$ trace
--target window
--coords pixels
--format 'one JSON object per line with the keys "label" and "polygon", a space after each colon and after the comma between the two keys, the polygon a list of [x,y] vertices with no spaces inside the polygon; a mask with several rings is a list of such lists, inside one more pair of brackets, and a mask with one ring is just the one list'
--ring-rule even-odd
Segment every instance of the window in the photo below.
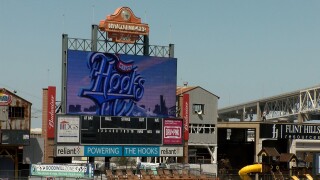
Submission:
{"label": "window", "polygon": [[196,114],[200,114],[198,115],[203,114],[204,114],[204,104],[193,104],[193,113]]}
{"label": "window", "polygon": [[15,107],[9,106],[9,118],[24,118],[24,107]]}

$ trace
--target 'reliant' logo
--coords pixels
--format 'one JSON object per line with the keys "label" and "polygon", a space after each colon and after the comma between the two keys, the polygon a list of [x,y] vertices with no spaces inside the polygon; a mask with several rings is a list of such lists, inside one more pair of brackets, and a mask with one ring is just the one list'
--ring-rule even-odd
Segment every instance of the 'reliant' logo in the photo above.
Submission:
{"label": "'reliant' logo", "polygon": [[98,107],[97,112],[98,115],[123,116],[128,116],[132,111],[137,102],[142,99],[144,92],[144,86],[145,80],[137,71],[137,66],[134,66],[133,61],[127,62],[121,61],[119,57],[115,55],[107,53],[93,53],[90,57],[88,63],[88,67],[91,71],[90,73],[91,83],[91,87],[88,89],[82,89],[79,97],[85,97],[90,99],[94,101]]}

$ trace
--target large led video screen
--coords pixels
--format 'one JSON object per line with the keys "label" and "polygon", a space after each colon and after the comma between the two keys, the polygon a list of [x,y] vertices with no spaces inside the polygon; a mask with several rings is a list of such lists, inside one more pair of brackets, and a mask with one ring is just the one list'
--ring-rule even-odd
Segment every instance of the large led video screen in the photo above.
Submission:
{"label": "large led video screen", "polygon": [[168,58],[145,56],[105,53],[68,50],[67,57],[66,102],[67,114],[97,115],[114,116],[165,117],[175,117],[176,90],[177,80],[177,58]]}

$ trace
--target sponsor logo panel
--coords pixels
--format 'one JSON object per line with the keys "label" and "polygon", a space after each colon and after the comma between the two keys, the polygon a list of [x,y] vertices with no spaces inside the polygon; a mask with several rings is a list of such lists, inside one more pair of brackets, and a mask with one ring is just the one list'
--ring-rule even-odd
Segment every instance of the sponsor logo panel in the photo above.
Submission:
{"label": "sponsor logo panel", "polygon": [[78,177],[76,178],[82,177],[93,178],[93,174],[94,170],[93,164],[79,165],[58,165],[52,164],[42,165],[32,164],[30,170],[30,175],[33,176],[44,176],[63,177]]}
{"label": "sponsor logo panel", "polygon": [[189,94],[184,94],[183,97],[183,110],[182,115],[184,119],[184,140],[186,140],[186,142],[189,138]]}
{"label": "sponsor logo panel", "polygon": [[284,139],[305,139],[316,140],[320,140],[320,126],[318,125],[298,124],[260,124],[260,138]]}
{"label": "sponsor logo panel", "polygon": [[160,156],[169,157],[182,157],[183,155],[183,147],[160,147]]}
{"label": "sponsor logo panel", "polygon": [[60,143],[60,142],[65,143],[79,143],[79,133],[80,121],[80,117],[76,116],[58,116],[57,121],[57,142]]}
{"label": "sponsor logo panel", "polygon": [[80,156],[80,157],[84,156],[84,146],[57,146],[56,149],[56,156],[59,157],[73,157]]}
{"label": "sponsor logo panel", "polygon": [[47,130],[47,137],[50,138],[54,138],[55,126],[54,128],[55,120],[55,116],[56,104],[55,106],[56,100],[56,87],[52,86],[49,86],[48,89],[48,102],[47,107],[48,105],[47,112],[48,119]]}
{"label": "sponsor logo panel", "polygon": [[124,146],[124,156],[139,157],[156,157],[160,155],[160,147],[158,146]]}
{"label": "sponsor logo panel", "polygon": [[122,146],[85,146],[84,151],[84,156],[99,157],[111,157],[122,156]]}
{"label": "sponsor logo panel", "polygon": [[182,122],[181,120],[165,119],[164,118],[163,133],[163,144],[182,144]]}

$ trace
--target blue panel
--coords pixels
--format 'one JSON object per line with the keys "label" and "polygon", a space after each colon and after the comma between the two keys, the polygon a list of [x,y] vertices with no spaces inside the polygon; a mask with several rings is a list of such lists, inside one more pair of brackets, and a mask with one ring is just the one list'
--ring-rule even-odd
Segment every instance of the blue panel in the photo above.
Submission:
{"label": "blue panel", "polygon": [[91,157],[107,157],[122,156],[122,146],[85,146],[84,149],[84,156]]}
{"label": "blue panel", "polygon": [[156,157],[160,156],[160,147],[158,146],[124,146],[123,150],[124,156],[129,157]]}

